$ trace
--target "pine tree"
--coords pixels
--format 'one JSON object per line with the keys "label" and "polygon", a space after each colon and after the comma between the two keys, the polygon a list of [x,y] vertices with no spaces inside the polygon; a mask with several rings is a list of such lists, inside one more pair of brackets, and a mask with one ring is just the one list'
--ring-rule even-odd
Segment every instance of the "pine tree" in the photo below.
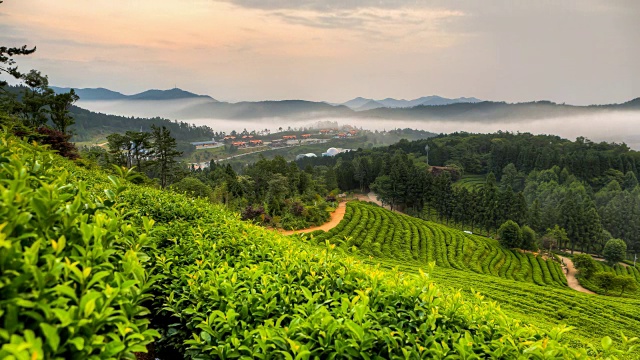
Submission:
{"label": "pine tree", "polygon": [[169,130],[165,126],[159,127],[152,125],[152,142],[151,147],[154,158],[151,164],[158,172],[161,187],[164,188],[168,185],[168,181],[176,163],[176,157],[182,156],[182,152],[177,151],[177,146],[175,138],[172,137]]}
{"label": "pine tree", "polygon": [[[36,48],[34,47],[30,49],[25,45],[20,47],[14,47],[0,46],[0,74],[5,73],[12,77],[16,79],[20,79],[23,75],[18,69],[15,65],[15,59],[12,58],[15,56],[22,56],[29,55],[35,52]],[[8,85],[8,81],[0,80],[0,89]],[[0,4],[2,4],[1,0]]]}
{"label": "pine tree", "polygon": [[50,110],[50,117],[55,129],[66,134],[67,132],[67,128],[75,123],[75,121],[73,117],[69,115],[69,107],[79,100],[79,97],[72,88],[69,93],[65,93],[53,95],[51,103],[49,104]]}

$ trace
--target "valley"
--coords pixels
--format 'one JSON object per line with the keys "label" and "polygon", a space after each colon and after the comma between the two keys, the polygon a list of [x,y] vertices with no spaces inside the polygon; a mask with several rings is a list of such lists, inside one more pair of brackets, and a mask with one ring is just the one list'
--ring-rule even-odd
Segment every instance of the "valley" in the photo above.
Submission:
{"label": "valley", "polygon": [[309,360],[487,360],[638,360],[640,353],[640,76],[636,60],[640,58],[640,2],[426,1],[381,0],[335,1],[176,0],[119,2],[0,0],[0,360],[212,360],[216,359]]}

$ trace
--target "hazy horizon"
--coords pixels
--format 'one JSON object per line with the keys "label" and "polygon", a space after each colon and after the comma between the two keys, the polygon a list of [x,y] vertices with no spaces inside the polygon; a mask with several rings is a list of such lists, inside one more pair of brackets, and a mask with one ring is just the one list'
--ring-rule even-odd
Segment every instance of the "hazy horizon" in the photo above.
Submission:
{"label": "hazy horizon", "polygon": [[[449,133],[459,131],[489,133],[498,131],[525,132],[556,135],[573,140],[579,136],[583,136],[595,142],[605,141],[610,142],[625,143],[635,150],[640,150],[640,132],[629,131],[637,128],[640,123],[640,111],[604,111],[594,114],[575,116],[564,116],[534,119],[530,118],[489,120],[436,120],[432,119],[416,120],[409,120],[336,117],[325,118],[321,117],[314,117],[294,119],[290,118],[230,119],[174,117],[165,112],[170,109],[177,112],[181,109],[205,101],[201,99],[192,99],[188,100],[152,101],[82,101],[78,105],[93,111],[124,116],[151,117],[157,116],[178,120],[197,125],[208,125],[216,131],[223,131],[228,133],[233,130],[261,130],[266,128],[274,131],[281,127],[308,127],[322,120],[336,121],[341,125],[347,124],[370,130],[388,130],[398,128],[410,128],[438,133]],[[122,103],[126,106],[113,106]]]}

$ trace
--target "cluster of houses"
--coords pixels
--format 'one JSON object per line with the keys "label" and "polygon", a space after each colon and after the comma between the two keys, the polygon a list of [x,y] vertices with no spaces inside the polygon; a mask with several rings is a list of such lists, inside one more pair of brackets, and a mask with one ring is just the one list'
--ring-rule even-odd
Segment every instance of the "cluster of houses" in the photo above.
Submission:
{"label": "cluster of houses", "polygon": [[[223,138],[222,142],[218,142],[213,139],[211,141],[195,142],[190,143],[198,149],[210,148],[223,146],[225,144],[229,144],[235,147],[240,148],[261,146],[266,144],[261,139],[254,139],[254,135],[244,135],[240,136],[228,135]],[[348,138],[356,135],[358,130],[352,129],[347,131],[336,128],[332,128],[330,129],[321,129],[320,134],[326,135],[330,134],[335,138]],[[285,135],[280,139],[276,139],[266,143],[272,147],[282,147],[293,144],[290,142],[298,139],[297,135]],[[313,141],[312,134],[308,133],[300,135],[301,140]],[[315,139],[318,142],[323,142],[327,140]]]}
{"label": "cluster of houses", "polygon": [[234,147],[243,148],[249,146],[259,146],[263,145],[263,140],[258,139],[254,139],[254,135],[243,135],[239,140],[237,136],[229,135],[223,138],[225,143],[233,145]]}

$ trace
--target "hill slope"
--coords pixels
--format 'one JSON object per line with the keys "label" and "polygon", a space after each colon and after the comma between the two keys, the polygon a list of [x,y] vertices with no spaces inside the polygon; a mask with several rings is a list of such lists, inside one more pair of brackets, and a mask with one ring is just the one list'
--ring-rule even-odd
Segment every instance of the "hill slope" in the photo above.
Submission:
{"label": "hill slope", "polygon": [[537,284],[566,288],[566,279],[558,262],[503,248],[494,240],[469,234],[438,224],[386,210],[380,207],[359,202],[353,202],[348,204],[344,220],[335,228],[328,232],[318,236],[319,241],[326,239],[348,239],[348,244],[358,247],[363,254],[399,261],[413,261],[426,265],[431,262],[441,267],[472,271],[477,273]]}
{"label": "hill slope", "polygon": [[[163,335],[156,342],[157,354],[167,359],[181,357],[216,358],[280,356],[306,358],[439,358],[446,357],[487,358],[499,353],[506,358],[546,358],[552,354],[567,359],[584,358],[587,352],[570,349],[562,340],[562,330],[544,331],[504,316],[496,306],[477,297],[464,298],[455,291],[440,292],[426,276],[404,278],[398,273],[378,270],[328,247],[320,248],[238,220],[238,216],[218,206],[160,190],[127,184],[124,179],[81,167],[2,134],[0,144],[0,180],[8,185],[0,187],[2,240],[12,245],[0,247],[1,259],[31,259],[42,251],[43,261],[0,274],[3,285],[12,287],[12,300],[0,302],[0,309],[14,317],[0,327],[0,334],[11,334],[12,346],[0,348],[2,358],[14,353],[24,358],[88,358],[90,353],[119,358],[133,358],[133,352],[145,350],[140,341]],[[143,316],[129,320],[126,316],[108,316],[113,309]],[[130,296],[132,301],[110,302],[118,294]],[[18,191],[22,201],[16,203],[10,195]],[[35,229],[32,236],[23,236],[23,229]],[[51,296],[51,301],[40,303],[40,296]],[[150,319],[158,332],[146,329]],[[156,277],[153,284],[149,278],[151,270]],[[113,275],[114,267],[124,274]],[[58,236],[64,231],[67,241]]]}
{"label": "hill slope", "polygon": [[[393,212],[374,205],[356,202],[349,203],[343,221],[329,232],[316,232],[302,237],[318,243],[328,242],[337,244],[346,249],[354,245],[360,257],[367,263],[381,267],[418,275],[427,268],[427,261],[437,264],[431,273],[437,284],[449,288],[462,289],[470,295],[479,293],[501,305],[510,316],[545,326],[564,324],[575,327],[575,331],[568,335],[577,343],[598,342],[600,338],[614,332],[640,333],[640,300],[584,294],[567,288],[564,275],[556,263],[502,249],[493,240],[468,235],[460,231]],[[636,351],[628,359],[634,359],[640,356],[640,351]]]}

